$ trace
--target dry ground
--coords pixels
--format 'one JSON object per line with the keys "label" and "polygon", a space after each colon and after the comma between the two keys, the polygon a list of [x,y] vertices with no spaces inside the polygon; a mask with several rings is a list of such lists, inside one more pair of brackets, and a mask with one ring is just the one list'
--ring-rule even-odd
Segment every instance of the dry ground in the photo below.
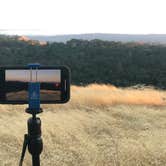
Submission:
{"label": "dry ground", "polygon": [[[133,89],[134,88],[119,89],[110,85],[91,85],[87,87],[72,87],[72,99],[68,104],[62,105],[43,105],[44,111],[41,115],[39,115],[42,120],[42,128],[44,145],[44,149],[41,158],[41,165],[44,166],[166,166],[166,160],[166,92],[155,90],[151,88]],[[30,115],[29,115],[24,112],[25,106],[0,105],[0,166],[17,166],[20,156],[22,146],[23,136],[26,131],[26,121]],[[26,153],[24,166],[31,166],[31,159],[29,153]]]}

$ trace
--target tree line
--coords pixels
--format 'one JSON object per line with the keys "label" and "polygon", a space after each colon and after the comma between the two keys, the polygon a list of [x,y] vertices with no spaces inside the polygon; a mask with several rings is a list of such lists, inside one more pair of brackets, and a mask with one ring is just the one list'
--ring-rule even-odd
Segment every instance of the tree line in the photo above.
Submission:
{"label": "tree line", "polygon": [[71,80],[72,84],[80,85],[84,85],[92,83],[101,83],[112,84],[118,86],[124,87],[129,86],[133,86],[138,84],[151,85],[156,87],[166,89],[166,45],[132,42],[126,43],[109,41],[95,40],[88,41],[86,40],[79,40],[73,39],[65,43],[56,43],[58,42],[48,43],[48,41],[45,45],[41,45],[38,41],[33,42],[29,41],[20,41],[17,36],[10,36],[0,35],[0,66],[11,65],[27,65],[27,63],[37,62],[46,65],[64,65],[68,66],[71,70],[72,76]]}

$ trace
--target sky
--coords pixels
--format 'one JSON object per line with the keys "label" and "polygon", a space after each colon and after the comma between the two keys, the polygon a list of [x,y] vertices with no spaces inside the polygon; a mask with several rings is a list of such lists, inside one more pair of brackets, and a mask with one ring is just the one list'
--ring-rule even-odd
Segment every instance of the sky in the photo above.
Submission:
{"label": "sky", "polygon": [[165,18],[166,14],[166,0],[0,0],[0,33],[14,34],[23,35],[27,34],[36,35],[51,35],[74,34],[97,33],[107,33],[130,34],[166,34],[166,22]]}
{"label": "sky", "polygon": [[[42,70],[42,69],[37,71],[37,81],[40,82],[52,82],[56,83],[61,81],[60,78],[61,80],[60,73],[62,71],[58,70],[50,70],[52,69],[46,70]],[[8,81],[18,81],[29,82],[30,80],[30,70],[6,70],[5,80],[6,79]],[[32,81],[36,82],[36,72],[34,69],[32,72]]]}

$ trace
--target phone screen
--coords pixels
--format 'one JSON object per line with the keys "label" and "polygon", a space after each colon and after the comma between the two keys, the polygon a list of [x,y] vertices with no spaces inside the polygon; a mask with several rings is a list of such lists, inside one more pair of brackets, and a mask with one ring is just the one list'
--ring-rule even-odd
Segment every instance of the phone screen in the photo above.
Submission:
{"label": "phone screen", "polygon": [[28,83],[35,82],[39,82],[40,84],[40,98],[41,102],[44,101],[56,101],[61,100],[61,88],[62,90],[61,83],[61,70],[55,69],[40,69],[36,70],[22,69],[8,69],[6,70],[5,71],[5,77],[6,97],[6,101],[28,101]]}

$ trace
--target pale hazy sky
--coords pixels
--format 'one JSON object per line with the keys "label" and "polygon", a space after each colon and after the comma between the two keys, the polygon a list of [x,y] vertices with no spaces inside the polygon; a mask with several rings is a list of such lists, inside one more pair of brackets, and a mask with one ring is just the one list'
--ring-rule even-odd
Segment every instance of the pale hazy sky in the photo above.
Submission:
{"label": "pale hazy sky", "polygon": [[[53,83],[61,82],[60,70],[50,70],[52,69],[46,70],[42,70],[42,69],[37,71],[37,81],[40,82],[55,82]],[[5,80],[6,79],[8,81],[18,81],[29,82],[31,81],[30,78],[30,70],[6,70]],[[36,72],[34,69],[32,72],[32,81],[37,82],[36,81]]]}
{"label": "pale hazy sky", "polygon": [[[166,34],[166,0],[0,0],[0,33],[25,34],[40,34],[45,35],[68,34],[93,33],[117,33],[140,34],[153,34],[151,33],[160,34]],[[2,31],[6,29],[10,31]]]}

